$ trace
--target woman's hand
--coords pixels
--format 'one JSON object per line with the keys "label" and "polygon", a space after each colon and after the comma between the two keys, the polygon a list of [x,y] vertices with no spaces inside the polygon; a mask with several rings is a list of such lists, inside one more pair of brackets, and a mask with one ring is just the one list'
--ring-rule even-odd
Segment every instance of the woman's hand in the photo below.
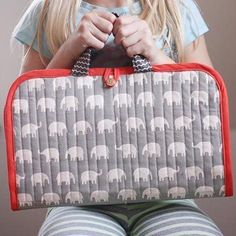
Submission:
{"label": "woman's hand", "polygon": [[126,50],[128,56],[132,57],[136,54],[140,54],[146,57],[151,63],[155,62],[157,57],[158,51],[158,49],[155,44],[152,33],[148,25],[145,20],[141,20],[138,16],[134,15],[123,15],[116,19],[113,29],[113,33],[115,37],[115,42],[117,45],[122,44],[123,46]]}
{"label": "woman's hand", "polygon": [[99,50],[103,48],[109,36],[112,31],[114,22],[115,22],[116,18],[112,13],[98,10],[93,10],[82,17],[79,24],[78,29],[72,33],[68,39],[64,42],[46,68],[67,68],[71,69],[81,54],[84,52],[87,47],[92,47]]}
{"label": "woman's hand", "polygon": [[132,57],[137,54],[140,54],[144,56],[149,60],[151,64],[157,64],[174,63],[174,61],[168,57],[157,47],[155,42],[151,31],[146,21],[141,19],[135,15],[123,15],[116,19],[113,29],[113,33],[115,37],[115,43],[118,45],[122,44],[126,51],[128,56]]}
{"label": "woman's hand", "polygon": [[93,10],[82,17],[79,25],[77,31],[73,33],[68,41],[67,46],[71,50],[69,50],[72,55],[73,55],[74,59],[77,59],[80,54],[88,47],[92,47],[96,49],[102,49],[105,45],[105,43],[113,29],[113,25],[116,19],[116,18],[112,13],[103,11]]}

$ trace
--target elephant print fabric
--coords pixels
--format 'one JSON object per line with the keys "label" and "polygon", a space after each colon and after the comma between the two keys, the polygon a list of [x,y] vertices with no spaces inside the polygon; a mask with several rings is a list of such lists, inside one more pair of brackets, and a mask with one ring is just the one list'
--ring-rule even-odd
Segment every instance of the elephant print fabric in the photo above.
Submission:
{"label": "elephant print fabric", "polygon": [[65,205],[119,204],[124,203],[152,201],[163,199],[179,199],[190,198],[219,197],[225,195],[224,169],[220,112],[220,98],[218,88],[214,78],[204,71],[177,71],[173,72],[150,72],[134,74],[122,75],[114,87],[104,89],[102,76],[93,76],[75,77],[71,76],[52,78],[37,78],[26,80],[19,85],[15,92],[12,107],[14,126],[14,143],[16,174],[17,200],[20,209]]}

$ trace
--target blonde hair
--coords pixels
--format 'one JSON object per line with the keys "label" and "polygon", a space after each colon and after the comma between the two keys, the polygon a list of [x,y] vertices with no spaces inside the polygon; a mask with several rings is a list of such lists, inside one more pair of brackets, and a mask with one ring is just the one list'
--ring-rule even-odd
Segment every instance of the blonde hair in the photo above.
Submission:
{"label": "blonde hair", "polygon": [[[37,40],[39,46],[40,56],[43,62],[42,53],[42,40],[43,32],[45,32],[45,36],[47,41],[48,47],[52,55],[54,55],[63,43],[66,40],[76,27],[76,14],[82,0],[43,0],[43,3],[37,26],[37,31],[35,37]],[[180,13],[179,8],[179,2],[182,0],[139,0],[143,9],[139,17],[147,22],[152,32],[154,39],[163,36],[167,31],[168,33],[163,48],[169,47],[171,51],[174,47],[177,53],[179,61],[182,61],[183,49],[183,33]],[[134,0],[127,0],[127,4],[131,6]]]}

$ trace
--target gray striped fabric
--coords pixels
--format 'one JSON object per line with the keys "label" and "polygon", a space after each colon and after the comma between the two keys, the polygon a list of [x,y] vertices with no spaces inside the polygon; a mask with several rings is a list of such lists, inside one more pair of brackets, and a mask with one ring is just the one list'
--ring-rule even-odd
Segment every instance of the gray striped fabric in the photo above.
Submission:
{"label": "gray striped fabric", "polygon": [[[135,236],[166,236],[187,235],[222,236],[223,234],[214,222],[204,213],[189,203],[189,207],[187,201],[188,200],[183,200],[182,204],[167,202],[163,204],[164,201],[154,204],[130,204],[121,206],[117,205],[109,206],[98,206],[90,207],[86,206],[82,207],[67,207],[53,208],[44,221],[39,231],[38,236],[51,236],[55,235],[60,236],[83,235],[96,236],[111,235],[122,236],[126,235]],[[136,217],[137,211],[138,213],[138,217]]]}

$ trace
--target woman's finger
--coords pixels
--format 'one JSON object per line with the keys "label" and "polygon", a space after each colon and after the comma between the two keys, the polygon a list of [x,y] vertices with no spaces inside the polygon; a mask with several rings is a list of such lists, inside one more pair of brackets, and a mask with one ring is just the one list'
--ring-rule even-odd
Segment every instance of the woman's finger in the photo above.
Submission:
{"label": "woman's finger", "polygon": [[141,31],[136,31],[136,32],[127,37],[122,40],[122,42],[121,42],[125,49],[126,48],[127,48],[139,42],[143,37],[143,32]]}
{"label": "woman's finger", "polygon": [[100,30],[105,33],[110,34],[112,32],[113,28],[113,24],[109,21],[99,16],[97,16],[92,19],[92,23]]}
{"label": "woman's finger", "polygon": [[96,38],[91,32],[89,32],[87,38],[87,43],[89,46],[98,50],[102,49],[105,45],[105,43]]}
{"label": "woman's finger", "polygon": [[105,11],[103,11],[95,9],[96,10],[91,11],[97,14],[96,15],[100,16],[101,18],[105,19],[113,24],[114,24],[114,23],[117,18],[115,15],[109,12]]}
{"label": "woman's finger", "polygon": [[139,27],[138,23],[134,22],[133,23],[126,25],[123,26],[119,28],[116,35],[115,36],[115,43],[117,44],[121,44],[121,41],[125,38],[135,33],[139,30],[138,27]]}
{"label": "woman's finger", "polygon": [[127,54],[129,57],[133,57],[135,55],[140,54],[144,56],[145,56],[145,51],[144,49],[142,40],[141,40],[135,44],[131,46],[126,49]]}
{"label": "woman's finger", "polygon": [[147,37],[143,38],[135,44],[134,44],[126,49],[128,56],[132,57],[137,54],[140,54],[147,58],[149,61],[153,54],[154,52],[155,54],[155,43],[152,38],[151,36],[149,37]]}
{"label": "woman's finger", "polygon": [[118,30],[119,30],[120,26],[122,26],[130,24],[140,19],[139,18],[137,15],[123,15],[119,17],[115,20],[115,22],[113,26],[113,31],[112,31],[114,35],[116,35]]}
{"label": "woman's finger", "polygon": [[113,28],[113,23],[105,18],[100,16],[101,15],[106,15],[106,13],[102,12],[104,13],[98,12],[92,11],[92,12],[85,14],[82,18],[81,22],[90,23],[92,22],[97,28],[105,33],[106,33],[110,34]]}
{"label": "woman's finger", "polygon": [[109,34],[107,33],[102,32],[101,30],[97,28],[94,24],[90,23],[92,24],[88,27],[90,27],[90,31],[94,37],[95,37],[99,40],[105,43],[107,40],[109,36]]}

